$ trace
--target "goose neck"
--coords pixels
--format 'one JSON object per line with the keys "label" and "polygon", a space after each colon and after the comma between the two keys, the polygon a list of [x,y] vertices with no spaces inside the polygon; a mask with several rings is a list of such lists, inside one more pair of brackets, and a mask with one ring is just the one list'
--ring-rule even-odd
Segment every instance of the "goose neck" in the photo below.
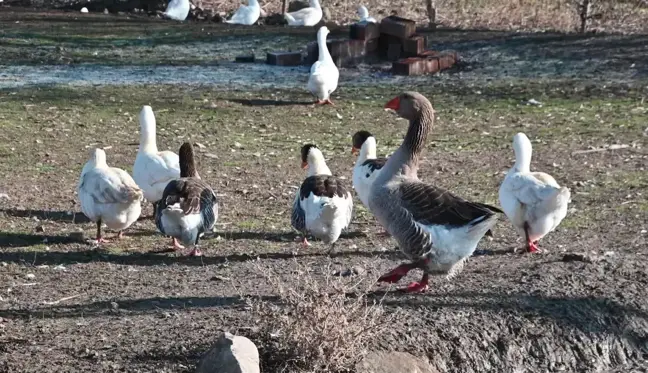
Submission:
{"label": "goose neck", "polygon": [[324,33],[318,33],[318,45],[319,61],[329,61],[333,60],[328,49],[327,44],[327,35]]}

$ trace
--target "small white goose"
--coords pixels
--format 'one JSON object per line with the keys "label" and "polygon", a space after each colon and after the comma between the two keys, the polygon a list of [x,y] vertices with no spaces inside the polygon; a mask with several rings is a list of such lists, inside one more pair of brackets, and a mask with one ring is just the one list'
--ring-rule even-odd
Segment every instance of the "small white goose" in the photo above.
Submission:
{"label": "small white goose", "polygon": [[316,104],[327,104],[334,105],[330,98],[330,94],[337,88],[339,77],[339,71],[332,58],[328,49],[326,41],[329,30],[325,25],[318,30],[317,37],[319,52],[318,60],[311,67],[307,88],[317,99]]}
{"label": "small white goose", "polygon": [[358,14],[360,18],[359,22],[376,23],[377,23],[377,21],[374,17],[370,17],[369,14],[368,9],[363,5],[362,5],[358,7]]}
{"label": "small white goose", "polygon": [[142,109],[139,115],[140,129],[140,143],[133,170],[134,179],[142,190],[144,194],[144,198],[153,204],[154,212],[153,216],[155,216],[156,203],[161,199],[165,188],[170,181],[180,177],[180,168],[178,155],[170,151],[165,151],[159,152],[156,143],[156,120],[152,108],[146,104]]}
{"label": "small white goose", "polygon": [[180,21],[184,21],[187,17],[189,13],[190,9],[190,4],[189,0],[170,0],[164,13],[163,12],[163,16],[170,19]]}
{"label": "small white goose", "polygon": [[343,229],[347,228],[351,220],[352,214],[353,202],[351,194],[346,187],[343,181],[333,176],[327,166],[320,150],[314,144],[306,144],[301,148],[302,168],[308,170],[308,175],[297,191],[294,199],[291,223],[294,228],[303,233],[302,243],[304,247],[310,246],[305,235],[309,233],[328,244],[332,244],[332,250]]}
{"label": "small white goose", "polygon": [[261,13],[261,9],[259,4],[257,0],[249,0],[248,6],[242,5],[237,10],[230,19],[225,21],[227,23],[233,24],[252,25],[256,23]]}
{"label": "small white goose", "polygon": [[96,222],[97,226],[96,243],[109,242],[102,237],[101,228],[103,222],[108,228],[119,231],[117,238],[123,238],[123,230],[129,227],[139,218],[141,211],[141,201],[143,197],[143,192],[127,172],[118,168],[107,166],[105,150],[101,149],[92,149],[91,158],[84,166],[79,180],[78,191],[82,212],[92,221]]}
{"label": "small white goose", "polygon": [[530,167],[532,155],[532,145],[525,133],[519,133],[514,136],[513,145],[516,160],[514,165],[507,174],[499,189],[499,199],[503,210],[520,235],[525,237],[528,252],[538,252],[537,243],[544,236],[555,229],[566,216],[570,193],[568,188],[560,186],[552,176],[541,172],[531,172]]}
{"label": "small white goose", "polygon": [[288,23],[289,26],[314,26],[319,23],[322,18],[322,9],[320,5],[319,0],[309,0],[309,7],[304,8],[297,11],[284,14],[284,17]]}
{"label": "small white goose", "polygon": [[369,193],[371,185],[376,178],[387,161],[387,158],[376,158],[376,139],[369,131],[357,131],[353,136],[352,154],[359,154],[353,169],[353,186],[361,202],[368,208]]}

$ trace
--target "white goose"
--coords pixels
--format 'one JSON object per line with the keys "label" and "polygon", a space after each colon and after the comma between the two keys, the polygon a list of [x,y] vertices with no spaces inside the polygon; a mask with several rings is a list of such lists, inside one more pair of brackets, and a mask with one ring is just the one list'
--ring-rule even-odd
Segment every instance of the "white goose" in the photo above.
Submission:
{"label": "white goose", "polygon": [[144,105],[139,115],[140,127],[140,143],[138,153],[134,164],[133,173],[134,179],[142,190],[144,194],[144,198],[153,204],[154,212],[153,216],[155,216],[156,203],[161,199],[165,188],[170,181],[180,177],[180,168],[178,155],[170,151],[165,151],[159,152],[156,143],[156,120],[151,107],[147,105]]}
{"label": "white goose", "polygon": [[170,0],[165,11],[162,15],[170,19],[180,21],[184,21],[187,17],[189,13],[190,9],[190,5],[189,0]]}
{"label": "white goose", "polygon": [[318,60],[311,67],[307,88],[317,99],[316,104],[327,104],[334,105],[330,98],[330,94],[337,88],[339,77],[339,71],[332,58],[328,49],[326,41],[329,31],[326,26],[322,26],[318,31],[317,35],[319,52]]}
{"label": "white goose", "polygon": [[524,133],[519,133],[514,136],[513,145],[516,160],[514,165],[507,174],[499,189],[499,199],[503,210],[520,235],[524,235],[528,252],[538,252],[537,241],[555,229],[566,216],[570,193],[569,189],[565,187],[560,187],[553,177],[545,173],[530,171],[530,166],[532,154],[532,146],[530,141]]}
{"label": "white goose", "polygon": [[377,23],[377,21],[374,17],[370,17],[369,14],[368,9],[363,5],[362,5],[358,7],[358,14],[360,18],[359,22],[376,23]]}
{"label": "white goose", "polygon": [[362,130],[355,133],[353,137],[352,153],[358,155],[353,171],[353,186],[359,198],[364,205],[368,207],[369,192],[371,185],[376,178],[387,161],[387,158],[376,158],[376,139],[370,132]]}
{"label": "white goose", "polygon": [[332,245],[332,250],[343,229],[347,228],[351,220],[353,204],[351,193],[347,189],[342,180],[332,176],[331,171],[327,166],[321,152],[315,145],[307,144],[301,148],[302,169],[308,169],[308,175],[297,191],[294,199],[291,223],[294,228],[303,233],[302,245],[306,247],[310,246],[305,235],[309,233],[327,243]]}
{"label": "white goose", "polygon": [[257,0],[249,0],[248,6],[242,5],[237,10],[230,19],[225,21],[227,23],[233,24],[252,25],[256,23],[261,13],[261,9],[259,4]]}
{"label": "white goose", "polygon": [[288,23],[289,26],[314,26],[319,23],[322,18],[322,9],[320,5],[319,0],[309,0],[309,7],[304,8],[297,11],[284,14],[284,17]]}
{"label": "white goose", "polygon": [[127,228],[139,218],[141,211],[141,201],[143,197],[142,191],[128,173],[118,168],[107,166],[105,151],[101,149],[92,149],[91,158],[84,166],[79,180],[78,191],[82,212],[92,221],[97,222],[97,232],[96,239],[97,243],[108,242],[102,235],[101,230],[102,223],[106,224],[108,228],[119,231],[118,238],[123,237],[123,230]]}

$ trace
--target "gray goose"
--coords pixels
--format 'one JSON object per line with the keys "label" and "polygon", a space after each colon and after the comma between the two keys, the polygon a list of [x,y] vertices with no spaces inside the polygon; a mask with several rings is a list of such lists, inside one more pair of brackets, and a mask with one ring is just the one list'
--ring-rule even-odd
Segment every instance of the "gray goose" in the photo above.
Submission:
{"label": "gray goose", "polygon": [[430,101],[418,92],[405,92],[389,101],[384,108],[395,110],[398,115],[410,121],[409,127],[403,143],[389,158],[378,177],[372,185],[369,200],[369,207],[378,220],[396,240],[402,252],[412,261],[401,265],[379,278],[379,282],[397,282],[411,270],[417,268],[424,271],[421,281],[411,283],[405,291],[412,292],[424,291],[428,289],[429,274],[447,274],[449,278],[455,275],[463,266],[464,261],[473,253],[482,237],[497,223],[498,214],[503,212],[495,207],[462,199],[441,188],[421,182],[417,175],[418,165],[426,140],[434,121],[434,111]]}
{"label": "gray goose", "polygon": [[162,198],[158,203],[155,210],[155,217],[156,225],[163,234],[173,237],[174,246],[177,250],[185,248],[178,243],[178,239],[185,245],[193,245],[193,250],[187,255],[192,256],[202,256],[201,252],[197,247],[200,237],[207,231],[212,231],[218,217],[218,203],[216,195],[210,186],[201,179],[196,169],[193,147],[191,143],[185,142],[179,150],[180,178],[170,181],[164,190]]}
{"label": "gray goose", "polygon": [[310,246],[305,235],[309,233],[330,245],[332,250],[343,229],[347,228],[351,220],[353,204],[352,196],[343,181],[332,175],[330,170],[326,164],[322,153],[314,144],[306,144],[301,148],[302,168],[308,170],[308,175],[302,183],[295,196],[291,218],[291,224],[297,230],[303,233],[302,245],[305,247]]}

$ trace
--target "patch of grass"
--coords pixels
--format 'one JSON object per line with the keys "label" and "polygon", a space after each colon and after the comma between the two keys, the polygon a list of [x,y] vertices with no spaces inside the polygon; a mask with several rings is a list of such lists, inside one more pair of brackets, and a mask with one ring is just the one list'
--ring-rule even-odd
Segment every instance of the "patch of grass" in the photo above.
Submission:
{"label": "patch of grass", "polygon": [[368,342],[380,337],[388,325],[388,319],[395,315],[385,316],[381,302],[368,298],[367,279],[355,280],[336,279],[327,274],[321,279],[305,266],[299,265],[298,271],[288,283],[270,268],[257,265],[258,272],[262,274],[270,287],[277,290],[278,299],[276,303],[249,298],[247,302],[256,318],[262,321],[260,328],[252,338],[256,341],[260,351],[263,371],[272,372],[311,372],[334,373],[351,372],[356,364],[368,353]]}

